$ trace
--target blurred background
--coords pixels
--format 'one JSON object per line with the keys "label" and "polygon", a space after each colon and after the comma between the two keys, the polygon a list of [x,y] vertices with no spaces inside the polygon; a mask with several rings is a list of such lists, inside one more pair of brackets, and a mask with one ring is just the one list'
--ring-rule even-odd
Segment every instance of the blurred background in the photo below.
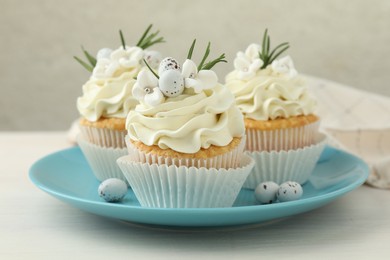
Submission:
{"label": "blurred background", "polygon": [[72,0],[63,1],[36,0],[32,1],[12,0],[0,0],[0,131],[67,130],[78,115],[76,100],[82,93],[81,88],[91,75],[73,59],[73,55],[82,56],[81,45],[94,54],[102,47],[116,48],[120,46],[119,29],[123,30],[127,45],[135,45],[141,34],[150,23],[160,30],[167,42],[154,47],[166,56],[174,56],[183,62],[193,38],[198,39],[193,59],[198,60],[203,53],[208,41],[211,41],[211,58],[225,52],[230,63],[218,65],[215,70],[223,83],[225,74],[233,69],[232,62],[238,50],[243,50],[252,42],[260,43],[264,29],[268,28],[272,43],[290,42],[288,53],[293,59],[297,70],[301,73],[331,80],[359,89],[390,96],[390,0],[356,0],[352,1],[326,0],[272,0],[226,0],[216,1],[198,0],[194,1],[176,0],[153,1],[149,0],[136,1],[130,0],[103,1],[89,0],[80,1]]}

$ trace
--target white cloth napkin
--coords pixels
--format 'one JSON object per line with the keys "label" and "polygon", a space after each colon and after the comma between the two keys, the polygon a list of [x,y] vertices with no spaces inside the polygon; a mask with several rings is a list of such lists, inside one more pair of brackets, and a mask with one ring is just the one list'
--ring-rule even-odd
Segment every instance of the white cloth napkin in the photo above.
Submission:
{"label": "white cloth napkin", "polygon": [[377,188],[390,188],[390,98],[364,91],[358,90],[332,81],[306,76],[310,91],[318,98],[319,108],[318,113],[321,118],[321,127],[331,138],[332,145],[336,146],[358,156],[367,162],[372,170],[366,183]]}

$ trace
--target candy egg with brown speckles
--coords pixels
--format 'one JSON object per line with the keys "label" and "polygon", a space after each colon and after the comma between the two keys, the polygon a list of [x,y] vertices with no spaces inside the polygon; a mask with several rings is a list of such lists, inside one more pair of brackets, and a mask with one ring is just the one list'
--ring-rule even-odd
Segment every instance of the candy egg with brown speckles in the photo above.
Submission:
{"label": "candy egg with brown speckles", "polygon": [[256,187],[255,192],[255,196],[258,201],[264,204],[272,203],[276,201],[276,194],[279,188],[279,185],[274,182],[270,181],[265,182],[261,183]]}
{"label": "candy egg with brown speckles", "polygon": [[290,181],[286,182],[281,184],[277,193],[277,198],[279,201],[280,202],[284,202],[296,200],[300,199],[303,194],[303,190],[300,184],[296,182]]}
{"label": "candy egg with brown speckles", "polygon": [[168,58],[164,58],[161,62],[158,69],[158,74],[161,76],[163,72],[164,72],[168,70],[176,70],[180,71],[181,67],[178,61],[175,59],[171,57],[166,57]]}
{"label": "candy egg with brown speckles", "polygon": [[184,89],[184,79],[179,70],[167,70],[160,74],[159,83],[159,87],[164,96],[169,97],[174,97],[178,96],[183,93]]}

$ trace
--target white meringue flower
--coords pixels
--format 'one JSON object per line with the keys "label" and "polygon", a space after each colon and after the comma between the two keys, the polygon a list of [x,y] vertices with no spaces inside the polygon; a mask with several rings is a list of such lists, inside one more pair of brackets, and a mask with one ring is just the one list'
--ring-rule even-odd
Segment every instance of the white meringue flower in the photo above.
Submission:
{"label": "white meringue flower", "polygon": [[188,59],[184,62],[182,69],[182,74],[184,78],[185,86],[187,88],[193,88],[195,92],[196,93],[200,93],[202,90],[214,88],[218,81],[218,78],[215,72],[210,70],[201,70],[198,72],[196,64],[192,61],[193,60]]}
{"label": "white meringue flower", "polygon": [[277,73],[286,74],[289,78],[293,78],[294,77],[298,74],[294,67],[293,61],[292,60],[290,56],[286,56],[278,60],[274,60],[271,65],[272,66],[272,70]]}
{"label": "white meringue flower", "polygon": [[159,65],[162,60],[162,56],[160,52],[152,50],[144,50],[144,58],[151,68],[156,69],[157,69]]}
{"label": "white meringue flower", "polygon": [[164,102],[165,98],[161,91],[158,87],[158,80],[147,68],[143,68],[138,75],[137,80],[134,86],[132,91],[132,95],[137,99],[146,103],[147,105],[154,106],[158,105]]}
{"label": "white meringue flower", "polygon": [[238,78],[243,80],[247,80],[255,76],[257,69],[258,71],[263,64],[263,61],[259,58],[259,53],[261,49],[261,46],[257,44],[250,44],[247,48],[245,52],[238,52],[236,57],[234,61],[234,66],[235,68],[238,72]]}
{"label": "white meringue flower", "polygon": [[116,61],[122,66],[126,68],[131,68],[135,67],[140,66],[142,60],[144,55],[144,51],[140,48],[135,46],[133,47],[126,46],[126,49],[123,49],[123,47],[121,47],[113,51],[110,56],[111,60]]}
{"label": "white meringue flower", "polygon": [[94,69],[93,68],[92,77],[98,79],[112,77],[116,71],[120,68],[120,64],[118,62],[114,61],[114,62],[109,59],[105,58],[102,58],[98,59]]}

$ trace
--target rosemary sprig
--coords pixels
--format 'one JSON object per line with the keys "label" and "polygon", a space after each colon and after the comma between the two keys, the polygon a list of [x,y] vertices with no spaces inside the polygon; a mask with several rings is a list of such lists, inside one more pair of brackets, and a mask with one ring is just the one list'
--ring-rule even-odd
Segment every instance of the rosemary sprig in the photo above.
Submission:
{"label": "rosemary sprig", "polygon": [[290,47],[288,42],[285,42],[278,45],[270,52],[270,38],[268,34],[268,29],[266,29],[263,36],[262,45],[262,51],[258,53],[260,58],[263,62],[263,66],[259,69],[263,69],[265,68],[270,64],[279,56]]}
{"label": "rosemary sprig", "polygon": [[[209,41],[205,51],[205,52],[201,61],[199,65],[198,66],[198,71],[203,70],[209,70],[213,67],[218,63],[223,62],[227,62],[227,60],[225,60],[225,55],[224,53],[222,54],[217,58],[213,60],[206,62],[207,59],[210,53],[210,47],[211,43]],[[196,43],[196,39],[194,39],[189,50],[187,57],[187,59],[191,59],[192,57],[193,51]]]}
{"label": "rosemary sprig", "polygon": [[79,62],[82,66],[90,72],[92,72],[94,68],[94,67],[85,62],[76,56],[73,56],[75,60]]}
{"label": "rosemary sprig", "polygon": [[153,74],[157,79],[159,79],[159,75],[158,77],[157,73],[155,73],[155,72],[150,66],[144,58],[143,60],[144,62],[147,67]]}
{"label": "rosemary sprig", "polygon": [[122,45],[124,50],[126,50],[126,46],[122,31],[120,29],[119,31],[120,37]]}
{"label": "rosemary sprig", "polygon": [[[145,31],[136,45],[137,46],[143,49],[145,49],[155,44],[165,42],[163,37],[161,37],[155,38],[159,35],[159,31],[149,34],[150,31],[152,27],[152,24],[150,24]],[[96,65],[96,58],[86,51],[82,45],[82,50],[88,62],[84,61],[78,57],[74,56],[74,59],[78,62],[86,69],[91,73]],[[125,51],[126,49],[126,45],[122,30],[119,30],[119,33],[122,46]]]}
{"label": "rosemary sprig", "polygon": [[189,50],[187,57],[187,59],[191,59],[192,57],[193,51],[196,43],[196,39],[194,39],[192,44]]}
{"label": "rosemary sprig", "polygon": [[145,49],[149,47],[158,43],[162,43],[166,41],[164,39],[163,37],[155,38],[158,36],[159,32],[159,31],[149,34],[150,31],[153,25],[151,24],[150,24],[145,31],[138,42],[137,42],[136,46],[141,47],[139,48]]}
{"label": "rosemary sprig", "polygon": [[96,65],[96,58],[93,57],[89,52],[85,50],[83,46],[81,46],[81,48],[86,58],[89,63],[89,64],[86,62],[75,56],[74,57],[80,64],[90,72],[94,71],[93,70]]}

